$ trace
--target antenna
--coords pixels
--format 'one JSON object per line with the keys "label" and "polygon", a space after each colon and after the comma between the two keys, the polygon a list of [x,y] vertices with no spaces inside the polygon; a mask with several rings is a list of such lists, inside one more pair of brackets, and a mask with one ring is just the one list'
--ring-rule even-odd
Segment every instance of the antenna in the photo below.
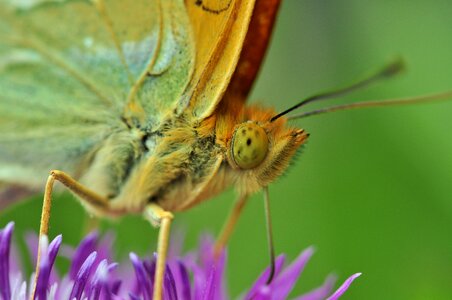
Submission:
{"label": "antenna", "polygon": [[316,102],[321,100],[325,100],[339,97],[340,96],[345,95],[368,86],[383,79],[387,79],[392,77],[400,73],[404,69],[404,65],[403,60],[399,58],[384,67],[377,72],[363,79],[344,87],[329,92],[317,94],[304,99],[297,104],[282,112],[271,118],[270,123],[276,120],[282,116],[300,107],[312,102]]}

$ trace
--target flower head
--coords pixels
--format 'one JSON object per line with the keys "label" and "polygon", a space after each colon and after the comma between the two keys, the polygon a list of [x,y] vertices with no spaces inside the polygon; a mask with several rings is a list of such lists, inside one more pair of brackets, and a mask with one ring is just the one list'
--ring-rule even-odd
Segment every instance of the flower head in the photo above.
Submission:
{"label": "flower head", "polygon": [[[111,238],[99,239],[96,232],[85,237],[76,249],[62,249],[62,235],[58,236],[49,243],[46,236],[39,241],[39,246],[42,253],[36,285],[35,299],[43,300],[50,299],[112,299],[151,300],[154,277],[156,256],[144,259],[131,252],[129,257],[132,264],[119,264],[112,262]],[[170,251],[164,279],[164,300],[224,300],[229,299],[226,289],[224,273],[226,262],[226,254],[224,250],[218,259],[214,257],[213,240],[208,236],[201,240],[198,252],[182,256],[177,249]],[[313,248],[304,251],[288,266],[284,268],[285,257],[282,255],[277,258],[274,278],[270,284],[266,283],[270,271],[267,267],[241,299],[266,300],[282,300],[287,298],[297,280],[313,253]],[[10,222],[0,233],[0,300],[25,300],[30,298],[30,289],[34,286],[33,277],[28,283],[22,279],[17,262],[11,255],[11,241],[14,225]],[[357,273],[350,277],[333,293],[334,278],[330,276],[322,286],[304,295],[295,298],[295,300],[304,300],[337,299],[347,290],[354,279],[361,274]],[[69,272],[59,277],[54,270],[54,263],[58,252],[72,261]]]}

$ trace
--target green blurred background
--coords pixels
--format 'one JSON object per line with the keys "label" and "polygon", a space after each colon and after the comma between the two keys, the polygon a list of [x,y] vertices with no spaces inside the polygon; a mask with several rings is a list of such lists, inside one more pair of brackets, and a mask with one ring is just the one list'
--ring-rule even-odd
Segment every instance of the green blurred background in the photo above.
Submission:
{"label": "green blurred background", "polygon": [[[343,299],[451,299],[452,285],[452,101],[432,104],[341,112],[300,120],[295,123],[311,133],[310,141],[286,175],[270,186],[276,251],[286,253],[291,260],[309,245],[315,245],[317,251],[297,284],[293,296],[318,286],[330,272],[335,272],[341,282],[353,272],[364,272],[347,293]],[[271,47],[251,99],[282,110],[306,96],[348,83],[380,67],[394,57],[401,56],[407,61],[408,69],[403,76],[330,103],[417,95],[452,89],[452,1],[394,1],[351,1],[285,0],[281,8]],[[252,198],[229,245],[228,279],[232,295],[239,295],[268,263],[262,198],[260,194]],[[231,191],[185,213],[177,214],[175,227],[186,232],[186,250],[195,247],[199,234],[206,231],[218,232],[235,197]],[[118,222],[103,222],[102,229],[114,227],[117,237],[115,249],[119,258],[125,259],[130,250],[143,255],[154,249],[157,231],[151,228],[139,217],[126,217]],[[51,224],[51,237],[63,232],[64,241],[74,245],[80,240],[85,217],[82,208],[69,195],[56,199]],[[0,226],[12,219],[16,221],[16,242],[29,229],[38,227],[40,211],[40,196],[0,215]]]}

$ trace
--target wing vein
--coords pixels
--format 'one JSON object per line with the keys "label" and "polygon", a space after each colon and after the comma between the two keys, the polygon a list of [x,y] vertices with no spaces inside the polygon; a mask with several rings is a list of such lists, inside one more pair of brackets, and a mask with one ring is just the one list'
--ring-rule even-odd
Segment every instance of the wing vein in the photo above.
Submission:
{"label": "wing vein", "polygon": [[83,85],[105,104],[111,106],[112,102],[102,92],[96,88],[95,84],[88,80],[86,75],[77,71],[71,67],[62,59],[56,56],[46,49],[50,47],[46,44],[45,46],[38,41],[27,38],[27,35],[33,34],[37,34],[37,31],[32,24],[25,22],[26,26],[26,31],[22,24],[19,24],[17,21],[15,22],[5,14],[1,14],[1,10],[0,12],[2,21],[8,21],[9,24],[14,24],[13,28],[18,34],[14,36],[7,36],[7,40],[11,41],[11,44],[17,47],[24,47],[36,52],[44,57],[52,64],[58,67],[67,73]]}
{"label": "wing vein", "polygon": [[120,42],[114,30],[113,23],[106,10],[104,0],[96,0],[98,1],[94,1],[96,7],[111,37],[114,44],[120,60],[124,67],[126,71],[129,82],[132,86],[134,80],[126,60],[125,55],[120,44]]}
{"label": "wing vein", "polygon": [[[198,95],[204,88],[204,86],[209,78],[210,77],[205,75],[211,73],[213,68],[215,68],[217,62],[221,57],[221,53],[224,49],[227,42],[229,35],[227,34],[231,31],[232,25],[235,20],[235,16],[231,16],[236,13],[237,8],[241,4],[238,4],[240,0],[235,1],[231,10],[231,15],[228,19],[221,32],[219,35],[218,42],[212,50],[209,56],[210,57],[204,68],[202,72],[198,78],[192,78],[197,81],[193,88],[189,93],[191,99],[198,97]],[[230,2],[227,7],[230,8]]]}
{"label": "wing vein", "polygon": [[136,94],[146,78],[149,75],[157,60],[162,44],[163,26],[164,26],[162,14],[162,10],[161,1],[158,1],[158,8],[160,12],[159,14],[159,28],[157,42],[155,50],[149,62],[143,70],[138,78],[132,87],[127,98],[128,106],[136,104]]}

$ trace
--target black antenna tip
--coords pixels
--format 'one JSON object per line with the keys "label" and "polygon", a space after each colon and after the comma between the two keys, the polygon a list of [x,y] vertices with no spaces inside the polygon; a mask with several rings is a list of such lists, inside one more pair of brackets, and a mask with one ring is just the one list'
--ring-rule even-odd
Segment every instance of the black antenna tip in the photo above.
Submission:
{"label": "black antenna tip", "polygon": [[404,61],[402,57],[399,57],[396,59],[384,68],[381,73],[383,77],[391,77],[395,75],[399,74],[404,71],[405,71],[406,67],[405,61]]}
{"label": "black antenna tip", "polygon": [[270,285],[272,282],[274,277],[275,271],[275,266],[273,265],[272,264],[269,276],[266,282],[266,285]]}

